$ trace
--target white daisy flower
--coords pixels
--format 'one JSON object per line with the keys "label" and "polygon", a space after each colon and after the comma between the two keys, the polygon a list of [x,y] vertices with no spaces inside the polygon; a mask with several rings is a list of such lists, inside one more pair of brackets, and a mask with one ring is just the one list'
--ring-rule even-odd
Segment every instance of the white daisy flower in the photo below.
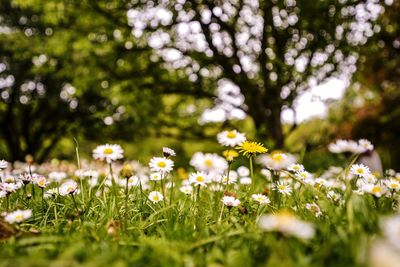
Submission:
{"label": "white daisy flower", "polygon": [[393,191],[398,191],[400,188],[400,181],[396,179],[390,178],[392,179],[386,180],[384,182],[388,189],[392,190]]}
{"label": "white daisy flower", "polygon": [[0,188],[1,190],[7,192],[5,193],[10,194],[16,191],[20,188],[19,184],[15,183],[2,183],[1,185],[0,183]]}
{"label": "white daisy flower", "polygon": [[295,164],[291,164],[288,168],[289,171],[296,172],[303,172],[305,169],[303,165],[302,164],[294,163]]}
{"label": "white daisy flower", "polygon": [[245,140],[246,142],[246,138],[244,133],[241,133],[235,130],[230,130],[232,131],[224,131],[218,134],[217,137],[218,142],[223,146],[235,147],[241,145]]}
{"label": "white daisy flower", "polygon": [[7,196],[7,192],[2,190],[0,190],[0,198],[3,198]]}
{"label": "white daisy flower", "polygon": [[65,182],[59,187],[59,192],[61,196],[65,196],[69,194],[73,195],[73,194],[77,193],[78,185],[75,181],[71,180],[69,180]]}
{"label": "white daisy flower", "polygon": [[304,181],[308,179],[312,178],[312,174],[304,170],[303,171],[299,171],[295,173],[295,175],[299,180]]}
{"label": "white daisy flower", "polygon": [[268,231],[276,231],[280,232],[285,235],[289,236],[293,236],[302,239],[309,239],[313,238],[315,234],[315,230],[312,224],[308,223],[296,218],[293,214],[285,211],[281,211],[275,214],[265,215],[260,218],[259,225],[263,230]]}
{"label": "white daisy flower", "polygon": [[317,217],[320,217],[322,214],[320,207],[315,203],[307,203],[305,207],[308,210],[312,213]]}
{"label": "white daisy flower", "polygon": [[8,166],[8,162],[4,160],[0,160],[0,170],[3,170],[7,168]]}
{"label": "white daisy flower", "polygon": [[161,178],[163,178],[161,173],[159,172],[153,172],[155,173],[151,173],[149,177],[149,180],[154,181],[159,181],[163,179]]}
{"label": "white daisy flower", "polygon": [[184,185],[179,188],[179,190],[183,193],[187,195],[191,195],[193,191],[193,187],[189,185]]}
{"label": "white daisy flower", "polygon": [[372,145],[368,140],[362,139],[357,142],[356,142],[352,140],[344,140],[340,139],[333,143],[329,144],[328,149],[330,152],[335,153],[339,153],[350,152],[356,154],[360,154],[368,151],[373,149]]}
{"label": "white daisy flower", "polygon": [[274,152],[270,154],[265,154],[258,157],[257,160],[258,163],[264,165],[266,168],[275,170],[279,170],[286,169],[294,163],[295,163],[296,159],[293,155],[285,153],[278,152]]}
{"label": "white daisy flower", "polygon": [[153,157],[150,161],[149,166],[151,170],[151,171],[155,172],[168,173],[172,171],[173,169],[174,163],[172,160],[165,157]]}
{"label": "white daisy flower", "polygon": [[376,183],[377,181],[377,180],[376,176],[371,173],[370,174],[365,176],[363,180],[364,180],[369,183]]}
{"label": "white daisy flower", "polygon": [[359,146],[363,147],[366,151],[372,151],[374,148],[373,144],[368,140],[366,139],[360,139],[358,142]]}
{"label": "white daisy flower", "polygon": [[20,223],[25,220],[29,219],[32,215],[32,211],[30,210],[16,210],[16,211],[8,213],[6,215],[4,218],[5,221],[10,224],[19,223]]}
{"label": "white daisy flower", "polygon": [[93,158],[96,159],[103,160],[101,161],[106,160],[107,163],[111,163],[113,161],[123,158],[123,154],[124,152],[120,145],[114,144],[107,144],[105,145],[101,145],[96,147],[93,151]]}
{"label": "white daisy flower", "polygon": [[148,199],[154,203],[157,203],[163,200],[164,199],[163,195],[159,192],[157,191],[153,191],[149,193]]}
{"label": "white daisy flower", "polygon": [[378,198],[383,196],[387,193],[387,189],[383,186],[378,184],[374,185],[375,184],[367,184],[363,186],[362,191],[369,193],[373,195]]}
{"label": "white daisy flower", "polygon": [[247,167],[243,166],[239,166],[241,167],[238,167],[236,171],[237,171],[238,175],[241,177],[246,177],[250,176],[250,171]]}
{"label": "white daisy flower", "polygon": [[292,189],[290,185],[284,182],[282,182],[278,181],[277,183],[273,185],[273,189],[284,195],[291,195],[292,191]]}
{"label": "white daisy flower", "polygon": [[45,188],[48,183],[47,179],[44,176],[40,175],[40,177],[39,175],[35,181],[36,185],[37,185],[41,188]]}
{"label": "white daisy flower", "polygon": [[211,182],[211,178],[206,173],[202,172],[198,172],[190,174],[189,179],[190,184],[196,186],[207,186],[207,184]]}
{"label": "white daisy flower", "polygon": [[18,180],[22,182],[22,183],[26,185],[27,184],[31,182],[33,182],[33,180],[32,176],[28,173],[24,173],[20,175],[19,174]]}
{"label": "white daisy flower", "polygon": [[218,154],[213,154],[207,153],[205,154],[201,152],[196,152],[192,157],[190,161],[190,165],[194,167],[197,171],[210,172],[215,173],[222,174],[226,171],[228,167],[228,163],[227,162],[224,158],[217,155]]}
{"label": "white daisy flower", "polygon": [[371,174],[369,168],[366,166],[362,164],[354,164],[351,166],[350,173],[353,175],[361,177],[367,177]]}
{"label": "white daisy flower", "polygon": [[252,198],[261,205],[269,204],[271,202],[269,198],[266,196],[262,194],[254,194],[253,193]]}
{"label": "white daisy flower", "polygon": [[163,147],[163,153],[164,157],[168,157],[167,158],[172,156],[176,156],[176,154],[174,150],[168,147]]}
{"label": "white daisy flower", "polygon": [[232,196],[224,196],[222,199],[223,204],[228,207],[235,207],[240,205],[241,204],[240,200],[239,200]]}

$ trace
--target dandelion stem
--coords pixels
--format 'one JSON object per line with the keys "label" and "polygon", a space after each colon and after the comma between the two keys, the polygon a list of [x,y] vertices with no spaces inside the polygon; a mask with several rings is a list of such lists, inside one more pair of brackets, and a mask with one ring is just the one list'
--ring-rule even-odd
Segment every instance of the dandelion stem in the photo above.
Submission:
{"label": "dandelion stem", "polygon": [[253,158],[251,155],[249,158],[250,171],[251,181],[251,187],[247,194],[247,196],[248,198],[253,191],[254,193],[255,187],[255,182],[253,170]]}
{"label": "dandelion stem", "polygon": [[228,188],[229,180],[230,171],[231,167],[231,163],[229,160],[228,164],[227,177],[225,185],[225,192]]}

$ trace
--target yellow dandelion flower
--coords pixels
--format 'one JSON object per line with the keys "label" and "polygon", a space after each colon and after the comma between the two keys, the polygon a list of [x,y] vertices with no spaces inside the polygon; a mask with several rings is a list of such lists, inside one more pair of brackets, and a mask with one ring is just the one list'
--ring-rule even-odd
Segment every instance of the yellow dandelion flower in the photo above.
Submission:
{"label": "yellow dandelion flower", "polygon": [[252,157],[257,154],[266,153],[268,150],[260,143],[250,141],[246,141],[241,145],[236,148],[245,156],[248,157]]}

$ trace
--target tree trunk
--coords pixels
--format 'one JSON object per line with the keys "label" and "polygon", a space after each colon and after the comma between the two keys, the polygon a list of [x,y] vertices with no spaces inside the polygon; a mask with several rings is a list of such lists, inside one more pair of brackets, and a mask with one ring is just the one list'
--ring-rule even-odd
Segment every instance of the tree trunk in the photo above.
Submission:
{"label": "tree trunk", "polygon": [[274,147],[276,149],[282,149],[284,146],[285,137],[283,131],[283,126],[281,120],[281,108],[280,103],[266,103],[262,105],[249,105],[249,113],[253,120],[257,133],[260,138],[269,140],[273,141]]}

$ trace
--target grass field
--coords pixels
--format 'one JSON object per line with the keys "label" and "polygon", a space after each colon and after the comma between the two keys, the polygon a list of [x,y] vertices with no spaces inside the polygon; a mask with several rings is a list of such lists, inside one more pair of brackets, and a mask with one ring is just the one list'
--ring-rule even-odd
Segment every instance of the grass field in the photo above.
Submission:
{"label": "grass field", "polygon": [[[314,174],[307,172],[294,156],[286,153],[268,153],[263,145],[238,139],[219,136],[218,142],[227,149],[222,155],[197,153],[190,160],[191,169],[185,170],[173,163],[174,150],[166,148],[153,158],[147,167],[123,157],[123,149],[117,145],[98,146],[93,152],[94,162],[80,162],[77,149],[77,163],[45,164],[16,163],[12,166],[4,161],[0,162],[2,171],[0,233],[0,266],[246,266],[399,266],[400,232],[400,218],[397,214],[400,174],[390,170],[382,174],[372,173],[366,165],[356,164],[357,157],[370,148],[360,141],[356,150],[338,142],[329,148],[336,153],[345,152],[349,155],[347,164]],[[236,160],[244,157],[248,163],[244,166],[237,166]],[[227,132],[226,137],[232,136],[232,132]]]}

